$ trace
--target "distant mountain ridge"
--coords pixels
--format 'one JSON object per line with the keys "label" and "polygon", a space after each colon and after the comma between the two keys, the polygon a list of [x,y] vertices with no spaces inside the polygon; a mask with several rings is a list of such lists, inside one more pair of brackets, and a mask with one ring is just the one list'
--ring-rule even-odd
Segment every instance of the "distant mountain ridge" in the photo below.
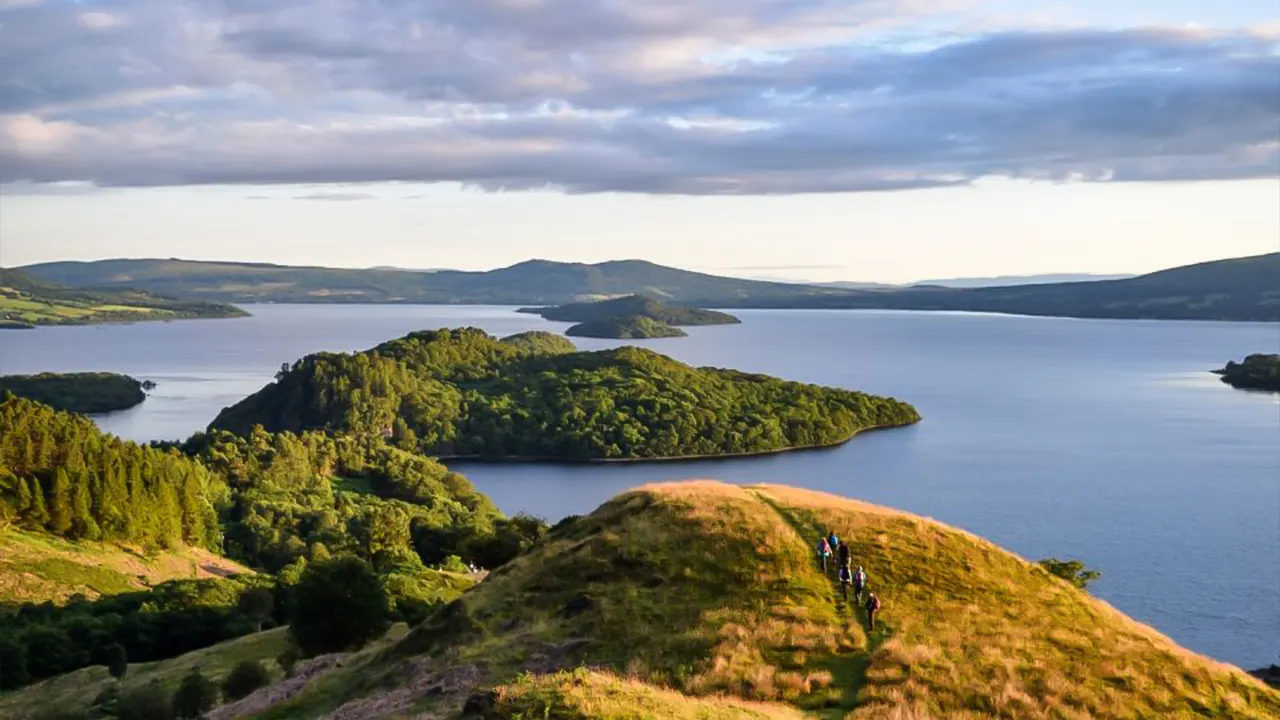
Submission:
{"label": "distant mountain ridge", "polygon": [[974,288],[922,287],[892,288],[844,288],[729,278],[666,267],[637,259],[590,264],[533,260],[485,272],[446,270],[432,272],[283,266],[261,263],[206,262],[166,259],[43,263],[21,269],[35,278],[70,285],[141,289],[173,296],[222,302],[367,303],[416,303],[552,305],[641,294],[672,304],[720,308],[780,308],[943,310],[1093,318],[1280,321],[1280,253],[1206,262],[1123,279]]}

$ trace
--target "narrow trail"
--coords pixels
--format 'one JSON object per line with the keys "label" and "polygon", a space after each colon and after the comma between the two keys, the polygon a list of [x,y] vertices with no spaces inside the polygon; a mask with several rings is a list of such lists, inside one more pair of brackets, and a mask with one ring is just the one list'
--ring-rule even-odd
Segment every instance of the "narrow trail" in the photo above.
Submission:
{"label": "narrow trail", "polygon": [[819,718],[844,718],[846,713],[858,707],[858,695],[866,680],[866,676],[871,657],[879,647],[892,637],[892,628],[879,619],[875,632],[866,632],[866,614],[851,592],[849,600],[842,599],[838,580],[832,572],[822,573],[816,554],[816,539],[826,535],[826,529],[811,517],[806,518],[792,509],[787,508],[760,491],[752,490],[753,494],[773,511],[793,532],[802,544],[814,572],[824,574],[830,586],[832,603],[838,616],[843,618],[853,614],[867,637],[867,648],[863,651],[836,653],[838,661],[832,669],[835,683],[843,685],[846,690],[844,699],[839,706],[815,712]]}

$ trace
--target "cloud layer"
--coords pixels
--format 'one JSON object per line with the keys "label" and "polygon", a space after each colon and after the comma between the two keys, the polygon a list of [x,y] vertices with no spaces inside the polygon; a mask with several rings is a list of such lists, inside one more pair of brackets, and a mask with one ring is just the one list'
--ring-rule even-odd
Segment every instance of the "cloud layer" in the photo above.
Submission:
{"label": "cloud layer", "polygon": [[[1276,37],[1259,32],[1152,29],[1001,30],[967,35],[918,28],[947,26],[933,2],[927,15],[911,0],[122,0],[108,3],[0,0],[0,182],[91,182],[101,186],[456,181],[494,190],[554,187],[569,192],[748,194],[877,190],[963,184],[985,176],[1123,181],[1267,177],[1280,173],[1280,59]],[[315,199],[354,199],[340,192]]]}

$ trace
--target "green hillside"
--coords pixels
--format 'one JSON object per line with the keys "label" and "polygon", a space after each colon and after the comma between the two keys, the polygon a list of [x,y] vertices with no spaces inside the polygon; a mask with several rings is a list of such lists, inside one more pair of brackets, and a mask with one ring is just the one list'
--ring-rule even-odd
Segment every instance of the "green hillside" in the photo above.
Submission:
{"label": "green hillside", "polygon": [[[1242,671],[1194,654],[1046,571],[979,538],[920,517],[833,496],[778,486],[741,487],[705,481],[648,486],[619,496],[589,515],[570,522],[425,622],[389,651],[332,671],[286,699],[261,698],[259,718],[329,718],[474,717],[525,720],[529,718],[850,718],[854,720],[1115,718],[1233,718],[1259,720],[1280,716],[1280,694]],[[833,579],[818,568],[812,548],[815,538],[832,528],[850,542],[854,563],[867,567],[870,588],[884,600],[875,631],[867,631],[864,611],[842,600]]]}
{"label": "green hillside", "polygon": [[665,322],[642,315],[631,315],[629,316],[619,316],[582,322],[567,329],[565,334],[572,337],[584,337],[614,339],[636,339],[686,337],[686,332]]}
{"label": "green hillside", "polygon": [[908,425],[920,419],[914,408],[897,400],[721,369],[694,368],[639,347],[550,355],[532,353],[520,345],[498,340],[477,329],[421,331],[356,354],[318,353],[296,362],[273,383],[219,414],[210,427],[245,435],[257,424],[271,431],[328,430],[366,437],[384,434],[399,448],[445,457],[513,458],[582,460],[643,459],[759,453],[838,444],[867,429]]}
{"label": "green hillside", "polygon": [[594,302],[576,303],[544,308],[522,308],[520,312],[537,314],[547,320],[580,323],[595,322],[624,317],[640,316],[673,326],[687,326],[729,324],[740,323],[739,319],[726,313],[702,309],[669,305],[641,295],[631,295],[625,297]]}
{"label": "green hillside", "polygon": [[89,599],[142,589],[175,579],[212,578],[252,572],[240,564],[200,548],[183,547],[162,551],[147,552],[135,547],[93,542],[73,542],[43,533],[22,531],[12,528],[0,531],[0,606],[51,601],[60,604],[75,595],[82,595]]}
{"label": "green hillside", "polygon": [[23,328],[41,325],[71,325],[177,319],[242,317],[248,314],[233,306],[220,303],[191,300],[179,300],[121,286],[110,289],[68,288],[35,279],[21,272],[0,268],[0,328]]}

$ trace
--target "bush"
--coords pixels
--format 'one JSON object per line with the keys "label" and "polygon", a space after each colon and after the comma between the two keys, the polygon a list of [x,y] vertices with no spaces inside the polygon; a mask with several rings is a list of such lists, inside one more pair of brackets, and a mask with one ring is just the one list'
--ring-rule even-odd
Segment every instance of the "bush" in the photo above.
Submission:
{"label": "bush", "polygon": [[128,668],[128,661],[126,649],[118,643],[107,646],[104,651],[104,657],[105,663],[111,676],[117,679],[121,679],[126,675]]}
{"label": "bush", "polygon": [[303,573],[295,589],[293,616],[289,627],[291,638],[305,656],[358,649],[384,633],[389,623],[389,600],[381,581],[369,565],[359,558],[348,556],[309,565]]}
{"label": "bush", "polygon": [[284,671],[286,675],[290,675],[293,671],[300,657],[300,651],[294,644],[290,643],[280,654],[277,658],[277,663]]}
{"label": "bush", "polygon": [[222,686],[224,698],[228,701],[238,700],[269,684],[271,680],[270,675],[262,663],[256,660],[244,660],[237,664],[225,679]]}
{"label": "bush", "polygon": [[438,569],[442,571],[464,574],[468,574],[471,570],[462,560],[458,555],[450,555],[441,564]]}
{"label": "bush", "polygon": [[151,684],[121,694],[117,704],[117,719],[122,720],[174,720],[174,709],[169,695],[159,685]]}
{"label": "bush", "polygon": [[198,668],[193,668],[183,680],[173,698],[173,707],[174,715],[181,720],[196,720],[218,703],[218,689],[214,683],[203,675]]}
{"label": "bush", "polygon": [[1078,588],[1085,589],[1088,584],[1100,577],[1101,573],[1087,568],[1083,563],[1077,560],[1062,561],[1056,558],[1049,558],[1039,561],[1039,565],[1051,574],[1066,580]]}

